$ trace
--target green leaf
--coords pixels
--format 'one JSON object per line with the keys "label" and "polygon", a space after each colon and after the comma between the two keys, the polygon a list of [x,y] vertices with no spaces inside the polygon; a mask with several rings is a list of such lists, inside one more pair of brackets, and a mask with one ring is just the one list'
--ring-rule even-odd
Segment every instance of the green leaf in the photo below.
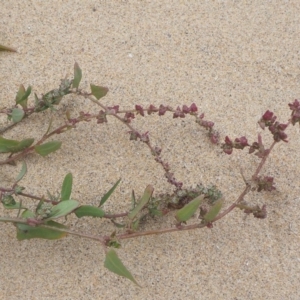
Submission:
{"label": "green leaf", "polygon": [[14,204],[10,204],[6,205],[8,204],[3,204],[4,208],[9,209],[24,209],[27,207],[22,206],[21,203],[17,202]]}
{"label": "green leaf", "polygon": [[[19,88],[18,92],[17,93],[15,101],[16,101],[16,104],[20,104],[23,108],[24,109],[28,108],[27,107],[27,104],[28,96],[25,98],[22,97],[26,94],[26,91],[24,85],[20,85]],[[30,87],[28,87],[27,92],[29,88]]]}
{"label": "green leaf", "polygon": [[138,229],[140,223],[140,219],[136,219],[136,220],[132,222],[131,229],[135,231]]}
{"label": "green leaf", "polygon": [[42,156],[46,156],[51,153],[56,151],[57,150],[61,147],[62,142],[58,141],[52,141],[41,145],[35,146],[35,151]]}
{"label": "green leaf", "polygon": [[5,46],[0,44],[0,51],[5,51],[16,52],[18,51],[13,48]]}
{"label": "green leaf", "polygon": [[61,201],[68,200],[69,200],[71,195],[72,189],[73,178],[71,173],[68,173],[65,177],[62,185],[61,194]]}
{"label": "green leaf", "polygon": [[48,127],[44,135],[47,135],[49,132],[52,126],[53,121],[53,117],[51,117]]}
{"label": "green leaf", "polygon": [[26,224],[18,223],[16,224],[17,228],[17,239],[20,240],[30,239],[35,238],[39,238],[51,240],[59,239],[64,237],[68,234],[66,232],[62,232],[55,230],[55,227],[61,229],[63,229],[68,228],[62,224],[58,223],[54,221],[51,220],[47,222],[46,221],[45,225],[53,227],[54,228],[46,228],[39,226],[34,227]]}
{"label": "green leaf", "polygon": [[2,195],[1,201],[4,206],[11,207],[15,205],[16,203],[16,202],[13,196],[11,195]]}
{"label": "green leaf", "polygon": [[81,206],[74,211],[75,215],[79,218],[86,216],[95,217],[97,217],[102,218],[105,214],[105,212],[101,209],[97,207],[86,205],[82,205],[84,206]]}
{"label": "green leaf", "polygon": [[96,86],[92,84],[90,84],[92,95],[94,95],[97,99],[98,100],[106,95],[108,91],[108,88],[99,86]]}
{"label": "green leaf", "polygon": [[47,219],[48,220],[65,216],[69,214],[79,206],[79,202],[74,200],[66,200],[59,203],[51,208],[51,211]]}
{"label": "green leaf", "polygon": [[35,216],[34,212],[31,211],[27,209],[24,211],[23,210],[21,217],[26,219],[29,218],[34,218]]}
{"label": "green leaf", "polygon": [[120,182],[121,181],[121,177],[113,186],[101,199],[99,206],[100,207],[105,203],[114,191],[117,186]]}
{"label": "green leaf", "polygon": [[28,86],[27,90],[25,92],[25,89],[23,85],[20,85],[19,90],[16,97],[16,104],[20,104],[23,108],[27,108],[27,102],[28,98],[31,93],[31,86]]}
{"label": "green leaf", "polygon": [[9,153],[9,152],[13,153],[21,151],[31,146],[31,145],[34,141],[34,139],[30,138],[22,140],[23,141],[12,140],[6,139],[0,136],[0,153]]}
{"label": "green leaf", "polygon": [[11,152],[11,148],[12,148],[19,144],[19,141],[6,139],[1,136],[0,137],[0,152],[3,153]]}
{"label": "green leaf", "polygon": [[11,152],[13,153],[18,152],[30,147],[33,144],[34,140],[33,138],[27,138],[29,139],[25,139],[19,142],[19,144],[15,147],[13,148]]}
{"label": "green leaf", "polygon": [[163,212],[162,211],[155,208],[153,209],[154,208],[150,208],[149,211],[151,216],[160,216],[158,217],[163,216]]}
{"label": "green leaf", "polygon": [[154,189],[153,188],[151,185],[148,185],[145,190],[143,195],[141,199],[136,206],[128,215],[129,219],[133,220],[134,218],[143,208],[149,201],[152,195]]}
{"label": "green leaf", "polygon": [[216,216],[217,216],[221,209],[223,204],[223,200],[221,199],[219,200],[218,200],[204,216],[205,217],[203,217],[205,221],[209,222],[213,221]]}
{"label": "green leaf", "polygon": [[16,183],[20,181],[25,175],[27,172],[27,166],[25,162],[24,163],[23,161],[21,170],[16,179]]}
{"label": "green leaf", "polygon": [[136,206],[136,201],[135,194],[134,190],[132,190],[131,197],[131,210],[135,208]]}
{"label": "green leaf", "polygon": [[124,277],[130,280],[136,284],[139,285],[136,281],[132,275],[123,264],[122,262],[117,255],[116,251],[112,249],[110,249],[106,254],[105,262],[104,263],[104,267],[105,267],[112,272],[116,274]]}
{"label": "green leaf", "polygon": [[79,86],[82,76],[82,71],[79,66],[77,62],[75,62],[74,69],[74,77],[73,81],[72,86],[77,89]]}
{"label": "green leaf", "polygon": [[121,248],[121,244],[118,242],[114,240],[110,240],[107,245],[108,245],[108,247],[116,248],[117,249]]}
{"label": "green leaf", "polygon": [[201,203],[204,198],[204,195],[201,195],[197,197],[184,206],[184,207],[177,211],[176,215],[176,219],[181,222],[184,222],[189,220],[195,213],[199,207]]}
{"label": "green leaf", "polygon": [[17,108],[16,108],[12,109],[12,111],[11,116],[14,123],[20,122],[23,118],[25,114],[23,109]]}

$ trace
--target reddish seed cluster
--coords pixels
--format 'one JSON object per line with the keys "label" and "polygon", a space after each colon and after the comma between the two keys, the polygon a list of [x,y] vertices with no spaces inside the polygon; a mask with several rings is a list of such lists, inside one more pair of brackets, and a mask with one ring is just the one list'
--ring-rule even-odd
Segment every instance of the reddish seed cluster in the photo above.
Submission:
{"label": "reddish seed cluster", "polygon": [[[225,138],[225,143],[222,144],[223,151],[227,154],[231,154],[234,148],[237,149],[243,149],[249,145],[249,152],[250,154],[258,150],[255,154],[256,155],[261,158],[268,154],[269,149],[265,150],[263,145],[262,140],[260,135],[258,135],[258,142],[254,142],[251,146],[248,143],[247,138],[243,136],[240,138],[236,138],[233,142],[227,135]],[[288,125],[289,124],[278,123],[277,118],[272,111],[267,110],[258,122],[258,123],[263,130],[268,127],[273,136],[274,140],[277,142],[282,141],[287,142],[287,134],[284,132]],[[290,108],[293,112],[292,113],[292,124],[299,122],[300,124],[300,104],[298,100],[295,100],[293,104],[289,104]]]}
{"label": "reddish seed cluster", "polygon": [[125,116],[123,120],[127,123],[130,123],[132,119],[136,118],[135,117],[134,113],[130,112],[126,112]]}
{"label": "reddish seed cluster", "polygon": [[185,105],[183,105],[182,109],[180,109],[179,105],[173,115],[173,118],[179,118],[177,117],[184,118],[185,116],[185,114],[195,114],[198,110],[198,109],[195,103],[194,103],[189,107]]}
{"label": "reddish seed cluster", "polygon": [[285,132],[284,133],[285,128],[286,130],[287,124],[282,124],[276,121],[275,123],[275,121],[277,117],[269,110],[265,112],[265,113],[259,121],[258,123],[262,129],[265,129],[265,127],[268,127],[272,134],[275,141],[278,142],[281,140],[285,142],[287,142],[287,136]]}
{"label": "reddish seed cluster", "polygon": [[258,205],[252,208],[251,207],[244,210],[244,213],[249,214],[251,214],[252,213],[254,217],[261,219],[263,219],[267,217],[267,214],[266,205],[262,205],[261,209]]}
{"label": "reddish seed cluster", "polygon": [[294,102],[289,104],[289,106],[292,111],[292,117],[291,121],[294,126],[297,122],[300,124],[300,104],[298,100],[296,99]]}
{"label": "reddish seed cluster", "polygon": [[245,136],[243,136],[240,138],[236,138],[234,142],[233,143],[227,135],[225,138],[225,144],[222,145],[222,147],[223,151],[227,154],[231,154],[233,150],[233,148],[239,149],[243,149],[247,146],[249,146],[248,142]]}
{"label": "reddish seed cluster", "polygon": [[268,110],[267,110],[260,120],[259,119],[258,123],[262,129],[266,129],[264,128],[267,127],[274,123],[277,117],[272,113],[274,112],[272,112]]}
{"label": "reddish seed cluster", "polygon": [[107,106],[106,114],[109,115],[113,115],[118,113],[119,111],[119,105],[114,105],[116,106],[108,107]]}
{"label": "reddish seed cluster", "polygon": [[107,115],[102,109],[97,116],[97,124],[107,123],[107,119],[106,115]]}
{"label": "reddish seed cluster", "polygon": [[257,190],[259,192],[263,191],[261,190],[267,191],[271,191],[276,189],[274,185],[274,178],[269,176],[265,176],[263,177],[257,177],[255,181],[256,181],[258,187]]}

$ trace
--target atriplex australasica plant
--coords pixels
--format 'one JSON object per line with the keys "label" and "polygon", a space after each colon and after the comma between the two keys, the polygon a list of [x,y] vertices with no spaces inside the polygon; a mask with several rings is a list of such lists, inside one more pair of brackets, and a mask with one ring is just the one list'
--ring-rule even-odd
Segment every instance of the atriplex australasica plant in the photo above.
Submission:
{"label": "atriplex australasica plant", "polygon": [[[134,128],[132,122],[135,117],[156,114],[163,116],[171,112],[174,118],[184,118],[188,115],[195,119],[196,123],[205,128],[209,138],[213,144],[219,145],[219,134],[214,128],[214,123],[204,119],[204,114],[199,114],[196,104],[179,106],[175,109],[169,106],[161,105],[157,107],[150,105],[146,108],[136,104],[133,110],[121,110],[118,105],[106,106],[98,100],[107,94],[108,88],[90,84],[91,92],[86,92],[79,88],[82,72],[77,63],[74,65],[74,79],[63,79],[59,87],[52,90],[41,96],[34,94],[35,102],[30,107],[28,99],[31,93],[31,87],[25,88],[22,84],[17,93],[14,106],[0,109],[0,113],[5,114],[11,122],[8,127],[0,129],[2,134],[33,114],[50,109],[54,111],[65,95],[72,94],[89,99],[101,108],[96,114],[81,111],[78,116],[72,116],[67,112],[66,117],[61,126],[53,129],[50,122],[47,132],[37,141],[28,136],[21,140],[13,140],[0,136],[0,152],[9,154],[4,160],[0,161],[0,165],[8,164],[15,165],[17,161],[22,161],[22,166],[19,174],[12,185],[8,187],[0,186],[0,197],[2,205],[6,209],[16,211],[16,217],[0,217],[0,222],[10,222],[15,225],[18,240],[37,238],[53,240],[62,238],[69,234],[95,240],[101,244],[106,254],[104,266],[114,273],[125,277],[137,284],[134,278],[118,257],[114,248],[119,248],[122,240],[137,237],[205,228],[212,228],[215,222],[219,220],[236,208],[241,209],[245,214],[252,215],[257,218],[265,218],[267,214],[266,205],[258,206],[245,201],[245,195],[252,191],[271,191],[275,189],[273,177],[260,175],[260,173],[270,153],[276,144],[282,141],[287,142],[286,128],[291,124],[300,123],[300,103],[297,99],[289,105],[291,112],[291,118],[284,124],[277,121],[273,112],[267,110],[258,122],[262,129],[268,128],[273,137],[273,143],[268,147],[263,144],[262,137],[259,133],[257,140],[249,144],[245,136],[233,140],[226,136],[221,146],[225,154],[232,154],[233,149],[249,148],[249,154],[253,153],[258,158],[259,162],[255,171],[251,178],[246,180],[242,174],[245,184],[244,188],[234,202],[227,208],[222,208],[223,202],[222,194],[215,185],[206,187],[201,184],[193,188],[186,188],[182,182],[177,181],[171,170],[171,166],[161,157],[162,149],[157,146],[153,146],[148,132],[143,133]],[[74,128],[80,123],[94,120],[99,124],[107,123],[109,116],[117,119],[129,128],[129,139],[142,142],[149,148],[154,159],[163,169],[168,183],[172,185],[174,189],[172,194],[164,194],[154,195],[154,186],[148,185],[141,197],[136,197],[132,190],[132,205],[127,212],[117,212],[113,214],[105,212],[103,206],[119,184],[120,178],[101,199],[98,206],[82,205],[71,197],[73,177],[71,173],[66,175],[62,184],[60,195],[55,197],[49,193],[48,197],[26,193],[20,182],[28,170],[25,161],[27,154],[34,152],[42,156],[46,156],[58,150],[63,145],[61,141],[51,139]],[[84,217],[105,218],[110,219],[116,228],[114,232],[99,236],[71,230],[66,225],[59,222],[59,218],[65,217],[73,213],[78,218]],[[141,229],[139,226],[146,216],[161,218],[171,212],[175,213],[175,226],[148,230]],[[24,197],[37,201],[35,209],[30,210],[21,203]],[[198,218],[192,218],[195,214]]]}

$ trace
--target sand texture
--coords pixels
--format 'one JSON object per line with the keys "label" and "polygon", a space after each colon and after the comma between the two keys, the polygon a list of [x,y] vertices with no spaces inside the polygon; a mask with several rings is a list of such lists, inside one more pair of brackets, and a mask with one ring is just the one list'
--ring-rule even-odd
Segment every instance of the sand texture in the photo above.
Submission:
{"label": "sand texture", "polygon": [[[0,43],[17,49],[18,53],[0,52],[0,107],[11,107],[20,84],[31,85],[38,95],[57,87],[66,74],[72,78],[74,62],[78,62],[83,71],[82,88],[88,90],[91,83],[109,87],[109,93],[101,101],[106,105],[119,105],[123,109],[133,109],[135,104],[144,106],[165,104],[174,107],[195,103],[208,121],[213,121],[223,140],[226,135],[234,138],[246,135],[250,143],[257,139],[257,134],[261,131],[267,147],[272,141],[272,136],[259,128],[257,121],[267,109],[272,110],[281,122],[286,122],[290,114],[288,104],[300,96],[299,50],[300,46],[300,1],[225,1],[114,1],[42,0],[23,1],[10,0],[1,2],[0,17]],[[98,242],[72,236],[57,241],[39,240],[16,241],[16,230],[13,225],[1,223],[0,244],[1,253],[0,266],[0,299],[241,299],[300,300],[299,212],[300,208],[300,150],[299,125],[287,129],[289,142],[277,144],[261,174],[275,177],[277,190],[271,193],[249,193],[245,200],[258,205],[267,204],[268,217],[261,221],[236,210],[215,224],[214,228],[124,240],[118,254],[143,288],[137,287],[128,280],[115,275],[102,266],[106,255]],[[74,177],[73,198],[84,204],[96,204],[104,193],[121,177],[122,182],[104,208],[111,212],[125,212],[130,206],[131,189],[139,196],[148,184],[153,185],[157,194],[173,191],[164,177],[163,169],[154,161],[148,148],[142,143],[129,141],[128,128],[112,117],[106,125],[96,125],[96,121],[78,124],[76,129],[54,138],[64,142],[60,150],[44,158],[34,154],[27,156],[28,173],[21,183],[28,193],[47,196],[47,190],[54,193],[60,190],[63,178],[70,171]],[[231,156],[223,154],[221,149],[208,143],[205,130],[196,124],[193,118],[173,119],[171,113],[163,117],[153,116],[135,119],[132,124],[142,132],[149,132],[153,144],[162,147],[162,155],[169,163],[177,179],[189,186],[216,184],[223,193],[226,208],[234,201],[245,186],[240,171],[241,166],[247,179],[251,176],[259,161],[257,157],[238,150]],[[63,123],[66,110],[76,117],[80,111],[97,113],[100,108],[88,100],[72,95],[63,99],[56,113],[49,111],[33,115],[22,124],[5,133],[3,137],[18,139],[27,137],[42,138],[52,117],[55,127]],[[68,223],[72,229],[95,234],[111,234],[115,227],[107,220],[69,218]],[[0,166],[0,186],[10,186],[20,170],[21,160],[16,167],[10,165]],[[174,226],[174,216],[170,215],[163,221],[149,220],[141,229],[150,229]],[[9,124],[5,116],[0,116],[0,128]],[[1,207],[1,216],[12,215]],[[23,199],[30,206],[30,201]]]}

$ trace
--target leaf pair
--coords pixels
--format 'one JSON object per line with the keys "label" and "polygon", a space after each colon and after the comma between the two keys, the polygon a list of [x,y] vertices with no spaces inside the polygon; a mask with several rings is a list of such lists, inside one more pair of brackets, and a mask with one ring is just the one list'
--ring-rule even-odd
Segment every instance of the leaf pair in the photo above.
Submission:
{"label": "leaf pair", "polygon": [[[90,84],[91,92],[96,98],[98,100],[103,97],[108,93],[108,88],[100,86],[95,86],[97,85]],[[80,82],[82,78],[82,71],[79,66],[77,62],[74,65],[74,77],[72,85],[72,87],[78,89]]]}
{"label": "leaf pair", "polygon": [[[28,224],[20,223],[16,223],[17,231],[17,239],[22,240],[36,238],[40,238],[52,240],[59,239],[66,236],[67,232],[59,230],[68,228],[67,227],[59,223],[52,220],[53,219],[68,214],[78,206],[78,202],[73,200],[67,200],[71,202],[61,202],[57,205],[52,207],[52,211],[49,217],[45,221],[42,225],[36,226],[32,226]],[[22,218],[26,219],[35,218],[35,214],[32,211],[26,210],[22,213]]]}
{"label": "leaf pair", "polygon": [[[120,178],[107,193],[102,197],[100,201],[99,207],[92,206],[90,205],[83,205],[79,207],[74,211],[75,215],[79,218],[87,216],[92,217],[97,217],[101,218],[104,217],[105,213],[101,208],[98,208],[101,206],[105,203],[114,191],[120,182],[121,180]],[[73,178],[71,173],[68,173],[65,177],[62,185],[60,197],[61,201],[65,201],[70,199],[71,194],[72,190]]]}
{"label": "leaf pair", "polygon": [[76,209],[74,213],[79,218],[87,216],[92,217],[97,217],[101,218],[104,217],[105,213],[100,207],[105,203],[114,191],[120,182],[121,181],[121,177],[106,194],[101,198],[100,202],[99,207],[97,207],[89,205],[83,205]]}
{"label": "leaf pair", "polygon": [[[24,150],[29,147],[33,144],[34,140],[35,139],[31,138],[24,139],[20,141],[9,139],[3,138],[5,137],[0,136],[0,153],[16,153]],[[41,155],[41,156],[45,156],[57,150],[61,147],[62,142],[58,141],[51,141],[34,147],[35,152]]]}
{"label": "leaf pair", "polygon": [[[27,109],[27,104],[28,98],[31,93],[31,86],[29,86],[25,91],[25,89],[24,85],[20,85],[17,93],[16,98],[15,100],[17,105],[19,104],[24,108],[22,109]],[[14,121],[14,118],[13,119]]]}
{"label": "leaf pair", "polygon": [[33,144],[34,140],[33,138],[29,138],[21,140],[21,141],[6,139],[1,136],[0,137],[0,153],[15,153],[23,150],[29,147]]}
{"label": "leaf pair", "polygon": [[[185,222],[189,220],[196,212],[201,204],[204,198],[204,195],[200,195],[191,201],[182,208],[176,212],[176,219],[180,222]],[[213,221],[220,211],[222,207],[223,201],[222,199],[219,200],[215,202],[215,203],[208,212],[204,215],[203,219],[207,222],[209,222]]]}

